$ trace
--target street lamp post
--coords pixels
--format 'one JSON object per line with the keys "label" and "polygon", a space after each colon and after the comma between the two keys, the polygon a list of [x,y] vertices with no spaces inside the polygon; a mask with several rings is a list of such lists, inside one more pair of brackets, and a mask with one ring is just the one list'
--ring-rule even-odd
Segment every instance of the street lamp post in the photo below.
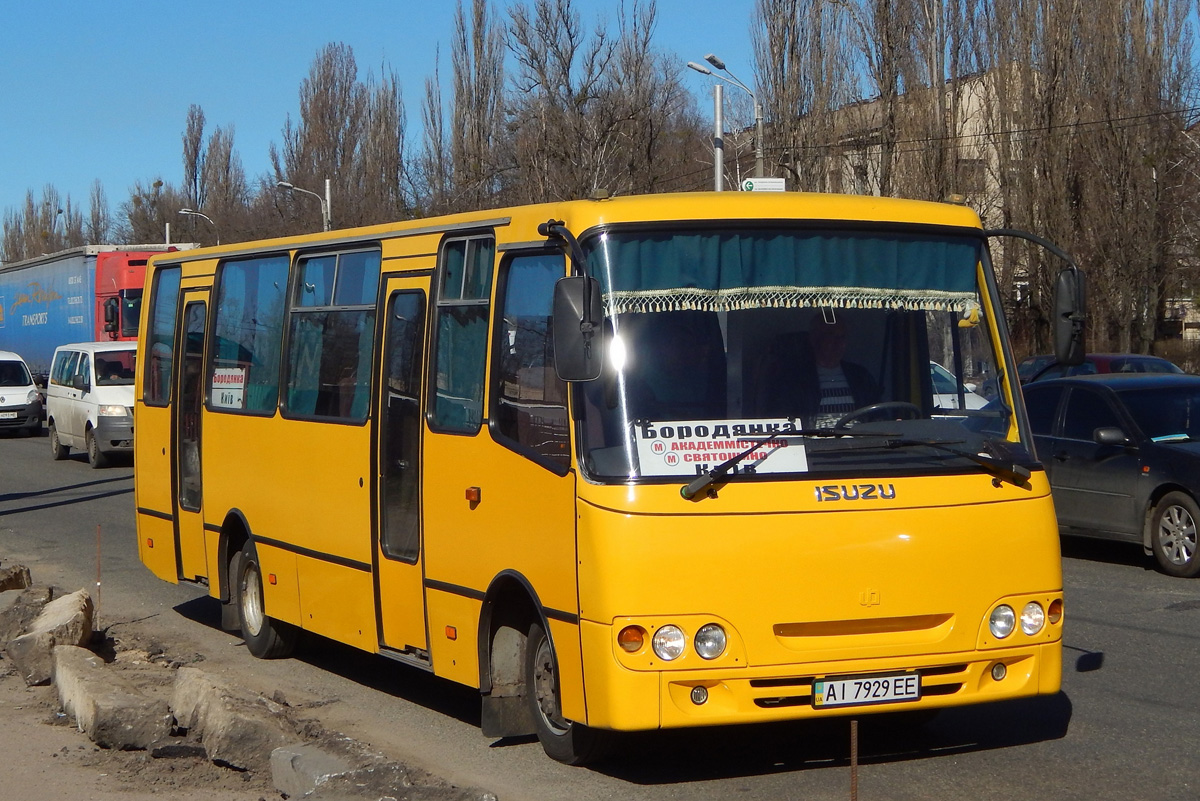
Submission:
{"label": "street lamp post", "polygon": [[705,55],[705,60],[716,69],[726,74],[720,75],[705,67],[694,62],[688,62],[687,66],[696,71],[737,87],[746,92],[750,97],[754,105],[755,123],[755,177],[762,178],[764,173],[763,128],[763,115],[761,105],[755,93],[735,76],[721,59],[714,54]]}
{"label": "street lamp post", "polygon": [[180,215],[199,217],[205,220],[213,226],[217,245],[220,245],[219,230],[215,222],[206,215],[198,211],[188,208],[184,208],[179,210]]}
{"label": "street lamp post", "polygon": [[320,202],[323,224],[323,231],[328,232],[331,228],[330,180],[325,178],[325,192],[324,197],[312,191],[298,187],[291,183],[286,181],[277,181],[276,187],[309,195],[315,197]]}

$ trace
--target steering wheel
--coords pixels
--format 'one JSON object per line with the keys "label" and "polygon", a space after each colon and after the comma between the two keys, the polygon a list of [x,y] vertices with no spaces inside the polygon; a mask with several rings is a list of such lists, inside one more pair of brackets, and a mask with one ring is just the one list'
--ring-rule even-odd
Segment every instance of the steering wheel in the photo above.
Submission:
{"label": "steering wheel", "polygon": [[875,415],[881,418],[895,414],[894,419],[920,419],[923,415],[922,409],[914,404],[901,401],[889,401],[870,404],[851,411],[840,418],[832,427],[836,430],[844,429],[851,423]]}

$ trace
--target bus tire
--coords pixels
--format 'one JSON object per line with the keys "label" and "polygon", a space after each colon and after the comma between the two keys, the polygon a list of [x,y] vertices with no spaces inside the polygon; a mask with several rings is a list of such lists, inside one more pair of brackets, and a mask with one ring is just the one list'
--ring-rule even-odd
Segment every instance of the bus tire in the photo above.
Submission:
{"label": "bus tire", "polygon": [[1151,528],[1150,537],[1153,554],[1161,570],[1171,576],[1189,578],[1200,575],[1200,553],[1198,549],[1200,534],[1200,508],[1190,496],[1183,492],[1173,491],[1163,496],[1155,506],[1150,521]]}
{"label": "bus tire", "polygon": [[108,457],[99,449],[99,444],[95,436],[94,430],[89,428],[86,432],[85,436],[89,463],[93,469],[100,469],[108,466]]}
{"label": "bus tire", "polygon": [[551,641],[539,622],[531,625],[526,643],[525,694],[541,745],[548,756],[561,763],[577,766],[594,761],[602,756],[606,739],[605,734],[577,722],[568,721],[562,716],[556,656]]}
{"label": "bus tire", "polygon": [[266,659],[284,658],[290,655],[294,648],[298,632],[294,626],[271,618],[265,612],[262,572],[254,543],[247,540],[240,553],[241,559],[234,561],[237,565],[237,574],[232,586],[236,595],[235,599],[240,630],[248,651],[257,658]]}
{"label": "bus tire", "polygon": [[60,441],[55,424],[52,420],[48,425],[49,433],[49,439],[52,458],[57,461],[66,459],[70,450],[69,446],[63,445]]}

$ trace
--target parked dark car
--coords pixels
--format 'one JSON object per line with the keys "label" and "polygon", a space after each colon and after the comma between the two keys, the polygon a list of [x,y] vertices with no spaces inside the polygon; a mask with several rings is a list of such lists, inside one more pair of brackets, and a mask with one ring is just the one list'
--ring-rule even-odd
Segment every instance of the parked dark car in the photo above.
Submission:
{"label": "parked dark car", "polygon": [[1069,376],[1109,373],[1184,373],[1182,369],[1166,359],[1144,354],[1100,353],[1088,354],[1083,364],[1071,366],[1059,364],[1052,355],[1031,356],[1021,361],[1017,368],[1019,380],[1022,384],[1030,382]]}
{"label": "parked dark car", "polygon": [[1045,465],[1052,488],[1059,525],[1068,533],[1141,543],[1166,574],[1190,578],[1200,574],[1197,546],[1200,505],[1200,375],[1112,373],[1047,380],[1025,385],[1023,392],[1038,456]]}

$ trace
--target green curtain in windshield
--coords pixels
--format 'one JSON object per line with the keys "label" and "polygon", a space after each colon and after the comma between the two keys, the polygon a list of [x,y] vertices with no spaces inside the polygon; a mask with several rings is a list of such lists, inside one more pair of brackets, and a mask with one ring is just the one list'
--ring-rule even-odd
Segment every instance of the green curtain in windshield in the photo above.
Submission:
{"label": "green curtain in windshield", "polygon": [[687,233],[605,233],[590,242],[589,267],[602,283],[607,314],[695,309],[709,311],[778,307],[889,308],[966,311],[977,302],[976,279],[980,240],[969,237],[924,236],[885,232],[743,231],[731,232]]}

